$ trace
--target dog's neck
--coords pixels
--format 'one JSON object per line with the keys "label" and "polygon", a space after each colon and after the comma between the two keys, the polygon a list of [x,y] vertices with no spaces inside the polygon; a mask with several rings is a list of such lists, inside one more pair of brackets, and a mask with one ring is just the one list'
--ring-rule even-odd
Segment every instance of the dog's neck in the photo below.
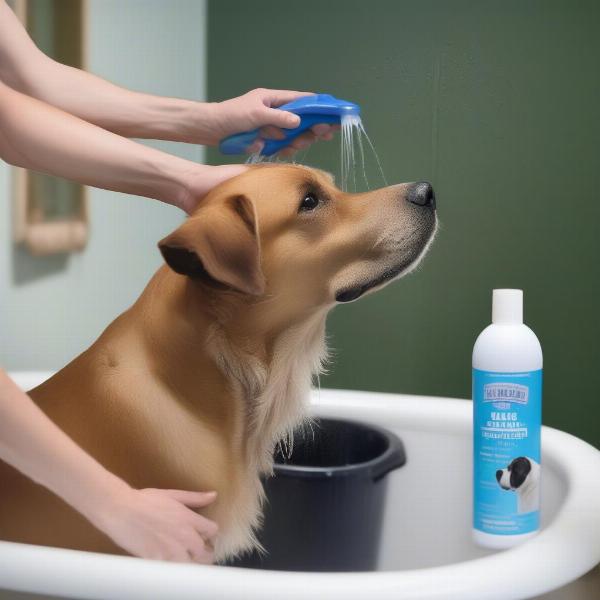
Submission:
{"label": "dog's neck", "polygon": [[[326,357],[325,336],[325,322],[328,308],[317,309],[285,320],[274,315],[267,302],[253,301],[235,294],[211,290],[202,285],[172,273],[164,267],[157,273],[140,300],[145,337],[155,350],[158,344],[163,350],[162,368],[169,370],[162,375],[167,378],[186,372],[181,378],[193,383],[194,401],[201,403],[212,371],[217,371],[227,382],[227,393],[242,400],[244,415],[244,454],[260,472],[271,472],[274,445],[280,440],[287,439],[291,444],[292,430],[307,418],[308,400],[312,378],[319,373]],[[170,290],[170,295],[164,298],[164,290]]]}
{"label": "dog's neck", "polygon": [[518,498],[519,512],[530,512],[539,508],[539,465],[535,463],[532,463],[531,468],[531,473],[519,490]]}
{"label": "dog's neck", "polygon": [[518,498],[518,507],[519,513],[531,512],[538,509],[539,505],[539,493],[535,486],[531,485],[526,488],[519,493]]}

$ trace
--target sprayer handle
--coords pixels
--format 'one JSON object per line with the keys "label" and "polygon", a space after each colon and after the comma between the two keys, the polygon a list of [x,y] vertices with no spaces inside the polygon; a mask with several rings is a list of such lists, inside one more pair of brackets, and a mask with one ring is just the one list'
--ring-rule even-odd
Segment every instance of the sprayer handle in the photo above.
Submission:
{"label": "sprayer handle", "polygon": [[[296,138],[314,125],[323,123],[326,124],[340,124],[340,116],[316,113],[300,114],[301,120],[299,127],[288,129],[282,129],[286,138],[279,140],[264,140],[265,144],[261,152],[261,155],[270,156],[287,146]],[[259,129],[232,135],[225,138],[220,142],[219,147],[221,153],[229,155],[232,154],[241,154],[245,153],[247,149],[259,136]],[[280,109],[286,109],[283,105]]]}

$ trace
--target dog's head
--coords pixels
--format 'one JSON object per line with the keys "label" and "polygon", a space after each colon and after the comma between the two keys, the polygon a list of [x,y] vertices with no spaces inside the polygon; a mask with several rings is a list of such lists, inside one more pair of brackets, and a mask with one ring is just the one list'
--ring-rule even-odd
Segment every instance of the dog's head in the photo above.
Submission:
{"label": "dog's head", "polygon": [[297,165],[259,165],[213,189],[196,210],[178,229],[158,244],[167,263],[173,270],[215,290],[244,295],[251,299],[270,299],[270,310],[286,312],[281,317],[293,319],[311,309],[352,301],[410,271],[424,254],[436,230],[435,197],[428,183],[405,183],[365,193],[351,194],[340,191],[329,175],[321,171]]}
{"label": "dog's head", "polygon": [[528,480],[533,474],[535,463],[530,459],[526,457],[519,457],[512,460],[506,469],[496,470],[496,480],[502,489],[516,491],[523,488]]}

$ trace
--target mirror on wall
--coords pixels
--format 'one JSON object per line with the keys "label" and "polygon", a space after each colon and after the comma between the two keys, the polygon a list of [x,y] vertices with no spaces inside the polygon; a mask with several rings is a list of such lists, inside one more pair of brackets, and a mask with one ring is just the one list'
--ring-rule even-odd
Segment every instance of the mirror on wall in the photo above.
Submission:
{"label": "mirror on wall", "polygon": [[[88,204],[85,186],[56,177],[18,168],[14,168],[14,238],[16,243],[24,245],[31,254],[39,256],[80,251],[85,247],[89,236]],[[23,23],[37,46],[47,55],[62,63],[79,68],[85,68],[85,0],[12,0],[9,4]]]}

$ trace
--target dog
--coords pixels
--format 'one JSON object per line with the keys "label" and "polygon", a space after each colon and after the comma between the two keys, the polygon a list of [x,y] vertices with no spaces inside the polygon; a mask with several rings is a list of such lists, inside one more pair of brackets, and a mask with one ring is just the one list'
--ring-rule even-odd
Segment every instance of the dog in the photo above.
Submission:
{"label": "dog", "polygon": [[498,483],[503,490],[516,492],[518,501],[518,514],[528,513],[534,511],[539,510],[540,495],[539,491],[540,477],[540,465],[532,459],[527,457],[519,457],[512,460],[508,467],[496,472],[496,478]]}
{"label": "dog", "polygon": [[[198,512],[217,523],[219,531],[213,550],[216,563],[262,547],[255,536],[261,524],[264,491],[259,476],[273,474],[273,452],[278,441],[290,440],[294,428],[309,419],[308,397],[313,376],[319,372],[326,356],[325,316],[334,307],[373,292],[414,269],[428,249],[437,227],[435,196],[429,183],[406,183],[355,195],[340,191],[328,173],[298,165],[256,165],[213,189],[184,223],[158,244],[165,261],[133,306],[112,322],[91,347],[30,393],[34,401],[60,427],[99,462],[134,487],[218,491],[217,500]],[[7,465],[0,462],[0,539],[76,549],[120,554],[125,553],[63,501]]]}

